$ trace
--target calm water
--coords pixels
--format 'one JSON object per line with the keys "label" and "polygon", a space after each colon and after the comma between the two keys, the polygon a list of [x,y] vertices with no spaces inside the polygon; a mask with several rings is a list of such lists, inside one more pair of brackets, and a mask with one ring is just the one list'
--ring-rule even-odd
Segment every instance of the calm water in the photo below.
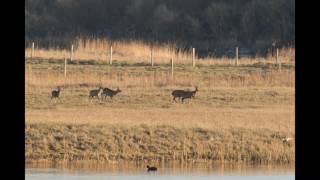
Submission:
{"label": "calm water", "polygon": [[26,180],[54,180],[58,179],[67,180],[98,180],[103,179],[118,180],[122,179],[135,180],[164,179],[173,180],[184,180],[193,179],[208,180],[210,179],[219,180],[295,180],[294,167],[282,166],[261,166],[227,165],[205,165],[201,164],[183,165],[157,165],[159,171],[155,172],[146,172],[145,164],[117,164],[113,165],[89,164],[61,166],[62,165],[41,165],[26,165],[26,175],[25,173]]}

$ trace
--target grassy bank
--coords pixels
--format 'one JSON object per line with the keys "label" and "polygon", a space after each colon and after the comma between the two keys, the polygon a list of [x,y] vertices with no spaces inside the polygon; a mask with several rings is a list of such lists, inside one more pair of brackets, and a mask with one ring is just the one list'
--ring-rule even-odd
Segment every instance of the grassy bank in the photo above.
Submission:
{"label": "grassy bank", "polygon": [[169,161],[208,161],[229,162],[280,163],[293,163],[295,159],[294,152],[294,142],[287,143],[283,143],[281,139],[284,136],[293,136],[294,134],[290,133],[260,129],[232,128],[211,130],[203,128],[177,128],[170,126],[158,126],[140,125],[131,127],[115,125],[94,125],[84,124],[80,125],[70,124],[44,123],[38,124],[28,124],[26,127],[26,134],[25,138],[26,146],[26,162],[32,162],[44,160],[53,161],[97,160],[101,162],[104,161],[143,161],[145,160],[154,162]]}
{"label": "grassy bank", "polygon": [[[159,161],[210,161],[225,162],[229,161],[267,163],[294,163],[295,159],[294,140],[284,144],[281,139],[286,136],[294,138],[295,134],[294,112],[295,108],[295,74],[294,65],[287,63],[282,64],[282,72],[278,71],[277,66],[272,63],[255,63],[242,64],[238,66],[205,62],[193,68],[184,64],[176,64],[173,79],[171,78],[169,64],[157,64],[153,67],[143,63],[120,61],[114,60],[113,65],[97,60],[77,60],[68,63],[67,77],[64,77],[64,63],[62,59],[49,59],[35,58],[31,60],[26,60],[25,82],[25,113],[26,121],[25,154],[27,162],[42,161],[55,161],[96,160],[108,162],[115,161],[140,161],[144,160]],[[88,92],[100,85],[111,88],[119,87],[123,91],[112,100],[88,100]],[[172,101],[171,91],[175,89],[192,89],[197,85],[199,90],[196,95],[195,99],[189,99],[184,103]],[[51,100],[50,95],[52,88],[61,86],[60,100]]]}

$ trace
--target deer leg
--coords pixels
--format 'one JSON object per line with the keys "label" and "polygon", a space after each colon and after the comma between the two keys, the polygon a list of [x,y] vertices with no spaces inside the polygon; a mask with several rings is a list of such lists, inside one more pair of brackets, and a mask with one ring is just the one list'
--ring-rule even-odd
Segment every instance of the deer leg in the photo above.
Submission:
{"label": "deer leg", "polygon": [[175,99],[176,97],[174,95],[173,99],[176,103],[177,101]]}

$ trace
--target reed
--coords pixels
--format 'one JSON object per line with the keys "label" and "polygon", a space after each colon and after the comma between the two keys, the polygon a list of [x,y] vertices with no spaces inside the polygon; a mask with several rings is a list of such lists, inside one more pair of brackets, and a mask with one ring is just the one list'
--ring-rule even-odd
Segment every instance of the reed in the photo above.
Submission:
{"label": "reed", "polygon": [[[169,63],[170,58],[173,58],[176,64],[188,64],[192,65],[192,48],[188,49],[181,49],[175,43],[152,44],[153,45],[137,40],[132,40],[114,41],[107,39],[102,39],[76,38],[73,43],[75,47],[73,57],[73,59],[80,60],[91,60],[108,61],[110,54],[110,47],[112,44],[113,50],[113,59],[122,62],[124,61],[134,63],[150,63],[151,45],[153,48],[153,59],[155,64],[164,64]],[[48,59],[52,58],[59,59],[70,56],[70,50],[63,49],[53,46],[47,49],[39,47],[35,52],[34,57]],[[210,58],[212,57],[198,58],[196,57],[196,64],[200,63],[203,64],[235,64],[235,59],[231,59],[226,57],[222,58]],[[275,59],[270,54],[265,58],[256,57],[248,58],[239,58],[239,64],[251,64],[265,61],[271,63],[275,63]],[[280,57],[282,62],[294,63],[295,55],[295,48],[284,48],[280,50]],[[31,47],[26,47],[25,50],[26,57],[30,57],[32,51]]]}
{"label": "reed", "polygon": [[25,154],[26,158],[26,162],[35,162],[44,160],[53,162],[96,161],[102,162],[127,161],[147,161],[156,163],[163,162],[220,162],[224,163],[229,162],[254,163],[272,163],[291,164],[295,162],[294,149],[294,142],[285,145],[281,140],[281,136],[289,135],[283,132],[261,129],[231,128],[223,130],[211,130],[204,128],[192,127],[194,128],[178,128],[170,126],[158,126],[142,125],[130,127],[124,126],[106,126],[55,124],[46,124],[30,124],[26,126],[26,150]]}

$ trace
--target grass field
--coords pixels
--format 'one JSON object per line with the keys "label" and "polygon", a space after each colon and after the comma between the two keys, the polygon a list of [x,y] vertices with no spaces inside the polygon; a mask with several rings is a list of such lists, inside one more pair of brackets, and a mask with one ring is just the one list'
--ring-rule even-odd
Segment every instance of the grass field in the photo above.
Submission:
{"label": "grass field", "polygon": [[[125,61],[115,59],[113,65],[109,65],[107,61],[95,60],[75,60],[67,64],[67,77],[64,77],[64,60],[45,57],[39,57],[25,60],[25,76],[26,157],[26,161],[53,160],[85,160],[126,161],[137,160],[168,161],[172,160],[189,161],[202,161],[200,160],[282,163],[291,163],[295,162],[294,141],[283,143],[281,139],[286,136],[295,138],[295,71],[293,62],[286,62],[282,64],[282,72],[278,71],[277,66],[274,62],[266,62],[248,61],[237,66],[226,63],[214,63],[200,59],[196,67],[192,68],[189,64],[176,64],[173,79],[169,64],[163,63],[151,67],[147,62]],[[88,96],[90,90],[100,86],[116,89],[118,87],[123,91],[111,100],[89,100]],[[199,90],[194,99],[189,99],[184,103],[172,101],[171,91],[175,89],[188,89],[193,90],[196,85]],[[50,100],[51,90],[57,86],[61,86],[61,99]]]}

